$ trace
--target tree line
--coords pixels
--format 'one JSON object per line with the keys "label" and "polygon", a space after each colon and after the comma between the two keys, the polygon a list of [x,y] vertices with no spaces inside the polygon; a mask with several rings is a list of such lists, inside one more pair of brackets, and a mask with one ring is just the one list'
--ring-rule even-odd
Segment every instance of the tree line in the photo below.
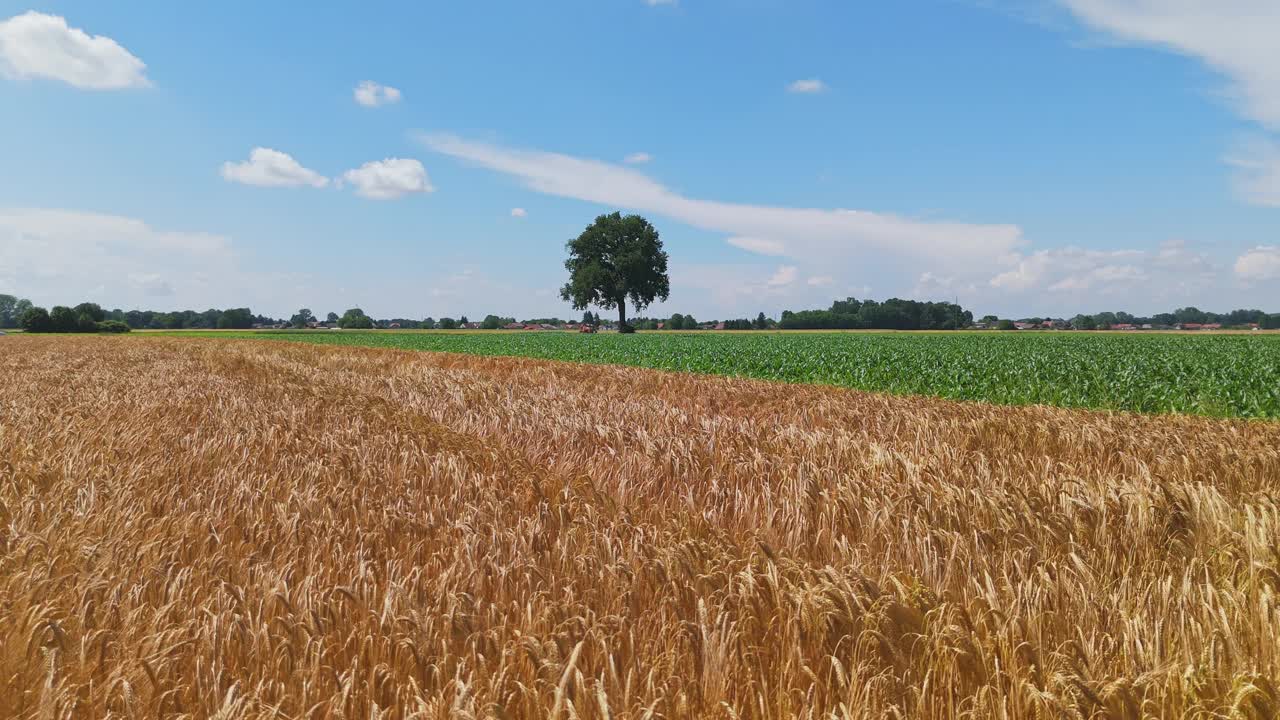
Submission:
{"label": "tree line", "polygon": [[973,323],[973,314],[954,303],[942,302],[924,302],[894,298],[880,302],[873,300],[861,301],[851,297],[834,301],[828,310],[783,311],[779,325],[782,329],[882,329],[905,330],[953,330],[967,327]]}

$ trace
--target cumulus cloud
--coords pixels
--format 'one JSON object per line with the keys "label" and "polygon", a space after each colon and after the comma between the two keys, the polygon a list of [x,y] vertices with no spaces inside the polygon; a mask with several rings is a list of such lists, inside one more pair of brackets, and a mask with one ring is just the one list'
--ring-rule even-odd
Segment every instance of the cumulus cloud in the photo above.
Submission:
{"label": "cumulus cloud", "polygon": [[766,285],[773,287],[781,287],[790,285],[794,283],[798,277],[799,271],[797,267],[793,266],[779,266],[773,275],[766,281]]}
{"label": "cumulus cloud", "polygon": [[527,217],[527,211],[523,208],[512,208],[510,212],[510,216],[517,218],[522,218]]}
{"label": "cumulus cloud", "polygon": [[151,84],[145,75],[145,64],[113,39],[105,36],[92,36],[80,29],[70,27],[63,17],[30,11],[0,22],[0,73],[13,78],[40,78],[58,80],[82,89],[103,90],[147,87]]}
{"label": "cumulus cloud", "polygon": [[725,240],[728,244],[753,253],[770,256],[785,255],[785,246],[779,241],[770,239],[735,236]]}
{"label": "cumulus cloud", "polygon": [[408,194],[433,192],[435,188],[431,184],[424,166],[417,159],[390,158],[380,161],[373,161],[366,163],[359,168],[347,171],[343,176],[344,181],[354,186],[358,195],[372,199],[393,199],[402,197]]}
{"label": "cumulus cloud", "polygon": [[226,181],[265,187],[288,187],[309,186],[318,188],[326,186],[329,182],[327,178],[303,166],[287,153],[268,148],[256,147],[251,151],[248,161],[238,163],[226,162],[221,169],[221,175]]}
{"label": "cumulus cloud", "polygon": [[1059,294],[1073,301],[1093,295],[1146,294],[1152,298],[1166,298],[1181,303],[1220,282],[1219,272],[1207,255],[1189,248],[1181,241],[1163,243],[1156,251],[1134,250],[1098,250],[1073,247],[1042,250],[1017,257],[1010,269],[994,276],[988,283],[990,287],[1011,293],[1043,292]]}
{"label": "cumulus cloud", "polygon": [[361,82],[353,91],[354,98],[357,103],[365,107],[378,107],[399,102],[402,96],[401,91],[393,87],[382,85],[373,81],[367,80]]}
{"label": "cumulus cloud", "polygon": [[637,152],[627,155],[623,160],[628,164],[644,164],[648,163],[652,160],[652,156],[648,153],[642,152]]}
{"label": "cumulus cloud", "polygon": [[1253,248],[1238,257],[1234,265],[1235,274],[1244,281],[1265,281],[1280,280],[1280,246],[1271,246],[1261,245]]}
{"label": "cumulus cloud", "polygon": [[787,90],[792,93],[801,94],[812,94],[821,93],[827,90],[826,84],[819,78],[797,80],[788,85]]}

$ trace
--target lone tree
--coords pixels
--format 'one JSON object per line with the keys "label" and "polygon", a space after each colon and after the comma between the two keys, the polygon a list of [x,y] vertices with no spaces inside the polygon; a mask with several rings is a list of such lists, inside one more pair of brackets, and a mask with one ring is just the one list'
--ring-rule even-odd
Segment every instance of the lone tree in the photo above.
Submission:
{"label": "lone tree", "polygon": [[626,305],[628,298],[637,312],[659,298],[665,301],[669,297],[668,259],[657,230],[642,216],[616,213],[600,216],[577,238],[568,242],[566,246],[570,256],[564,265],[570,272],[570,281],[561,289],[561,297],[579,311],[593,305],[606,309],[618,308],[620,332],[635,332],[626,321]]}

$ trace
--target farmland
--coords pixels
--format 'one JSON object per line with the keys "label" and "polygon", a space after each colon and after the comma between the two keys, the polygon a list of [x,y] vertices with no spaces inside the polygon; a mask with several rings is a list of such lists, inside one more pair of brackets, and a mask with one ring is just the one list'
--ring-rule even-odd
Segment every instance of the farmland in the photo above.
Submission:
{"label": "farmland", "polygon": [[[1275,717],[1280,711],[1280,423],[980,404],[618,366],[357,347],[360,336],[332,333],[350,346],[216,339],[22,336],[0,343],[0,557],[0,717],[441,718],[471,717],[650,718]],[[454,341],[429,336],[376,335],[407,347]],[[530,351],[563,341],[520,336]],[[700,337],[686,341],[725,350],[742,347]],[[601,352],[626,339],[588,338]]]}
{"label": "farmland", "polygon": [[1177,335],[1059,334],[683,333],[581,336],[567,333],[467,333],[305,332],[245,334],[254,337],[336,344],[616,364],[677,371],[738,376],[1015,405],[1034,404],[1156,413],[1190,413],[1214,416],[1280,418],[1280,335]]}

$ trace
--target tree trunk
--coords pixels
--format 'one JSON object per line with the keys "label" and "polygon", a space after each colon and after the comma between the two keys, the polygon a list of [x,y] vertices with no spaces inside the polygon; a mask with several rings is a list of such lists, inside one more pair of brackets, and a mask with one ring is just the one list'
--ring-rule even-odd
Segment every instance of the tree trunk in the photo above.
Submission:
{"label": "tree trunk", "polygon": [[618,301],[619,319],[619,330],[626,326],[626,310],[625,299]]}

